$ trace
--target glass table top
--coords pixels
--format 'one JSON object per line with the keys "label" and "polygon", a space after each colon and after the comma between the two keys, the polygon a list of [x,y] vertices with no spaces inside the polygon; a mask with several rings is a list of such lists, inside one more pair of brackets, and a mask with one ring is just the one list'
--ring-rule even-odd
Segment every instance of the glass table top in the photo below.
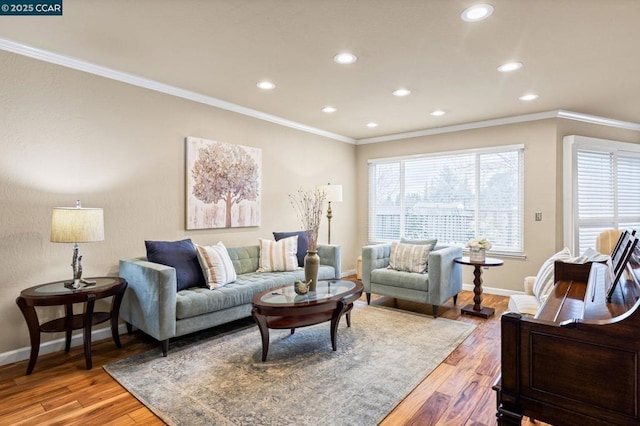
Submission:
{"label": "glass table top", "polygon": [[356,285],[355,282],[343,280],[331,280],[329,281],[318,281],[315,292],[309,292],[303,295],[298,295],[294,289],[294,285],[289,285],[282,288],[279,288],[267,293],[260,298],[260,302],[275,305],[279,305],[303,303],[307,303],[315,301],[320,301],[344,294],[354,289]]}
{"label": "glass table top", "polygon": [[65,281],[61,281],[35,287],[31,289],[31,292],[37,295],[47,295],[71,293],[89,290],[93,290],[112,285],[118,280],[114,277],[102,277],[100,278],[91,278],[86,280],[89,282],[95,282],[95,284],[81,284],[81,287],[77,289],[65,287]]}

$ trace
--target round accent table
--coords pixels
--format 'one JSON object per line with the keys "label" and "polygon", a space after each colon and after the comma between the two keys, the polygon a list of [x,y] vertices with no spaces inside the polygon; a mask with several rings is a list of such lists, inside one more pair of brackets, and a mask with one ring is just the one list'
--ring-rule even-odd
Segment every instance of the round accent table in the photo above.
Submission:
{"label": "round accent table", "polygon": [[482,288],[482,267],[495,267],[503,265],[503,261],[499,259],[487,257],[483,262],[477,261],[471,261],[469,257],[462,257],[454,259],[454,262],[464,265],[469,265],[474,266],[474,304],[468,304],[460,310],[464,314],[488,318],[494,314],[495,310],[494,308],[481,306],[483,289]]}
{"label": "round accent table", "polygon": [[337,330],[341,315],[346,314],[347,326],[350,326],[350,312],[353,307],[353,302],[359,298],[363,291],[363,283],[344,280],[318,281],[316,291],[301,295],[296,294],[292,284],[277,288],[264,291],[253,296],[252,302],[253,306],[252,314],[260,329],[262,340],[262,362],[266,361],[269,345],[269,329],[290,329],[293,335],[295,328],[308,326],[324,322],[331,321],[331,340],[333,352],[337,350],[336,339]]}
{"label": "round accent table", "polygon": [[[89,371],[92,367],[91,352],[91,333],[92,325],[101,323],[110,320],[113,339],[117,347],[121,347],[118,331],[118,319],[120,306],[127,284],[125,280],[119,277],[102,277],[88,279],[94,283],[78,289],[69,288],[65,286],[65,281],[61,281],[38,285],[23,290],[16,301],[27,323],[29,329],[31,345],[31,352],[26,374],[30,375],[34,369],[40,346],[40,332],[66,332],[65,351],[69,353],[70,347],[72,330],[83,329],[83,338],[86,367]],[[35,308],[37,306],[54,306],[65,305],[65,316],[40,324]],[[95,300],[113,296],[110,312],[94,312]],[[73,303],[85,303],[83,314],[73,314]]]}

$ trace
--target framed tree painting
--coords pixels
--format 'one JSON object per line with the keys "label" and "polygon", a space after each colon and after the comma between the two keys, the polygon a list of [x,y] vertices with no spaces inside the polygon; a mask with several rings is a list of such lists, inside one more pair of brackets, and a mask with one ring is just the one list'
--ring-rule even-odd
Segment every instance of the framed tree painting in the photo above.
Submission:
{"label": "framed tree painting", "polygon": [[226,228],[256,226],[260,226],[261,188],[261,149],[192,137],[186,137],[186,167],[187,229]]}

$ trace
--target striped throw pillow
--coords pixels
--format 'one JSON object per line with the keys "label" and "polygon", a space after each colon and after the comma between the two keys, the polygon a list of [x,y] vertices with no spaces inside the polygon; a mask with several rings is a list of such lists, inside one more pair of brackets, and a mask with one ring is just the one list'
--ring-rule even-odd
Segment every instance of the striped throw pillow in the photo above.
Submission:
{"label": "striped throw pillow", "polygon": [[540,303],[544,302],[552,290],[555,285],[554,270],[556,260],[568,260],[572,256],[569,248],[565,247],[564,249],[547,259],[540,268],[536,276],[532,291]]}
{"label": "striped throw pillow", "polygon": [[299,269],[297,257],[298,236],[292,236],[276,241],[268,240],[260,238],[259,241],[260,255],[258,272],[289,271]]}
{"label": "striped throw pillow", "polygon": [[425,273],[427,269],[428,256],[433,246],[429,244],[406,244],[394,242],[392,244],[389,264],[389,268],[401,271],[421,273]]}
{"label": "striped throw pillow", "polygon": [[218,242],[215,246],[204,246],[196,245],[196,249],[199,261],[205,277],[206,283],[211,290],[215,289],[236,280],[237,275],[227,250],[222,242]]}

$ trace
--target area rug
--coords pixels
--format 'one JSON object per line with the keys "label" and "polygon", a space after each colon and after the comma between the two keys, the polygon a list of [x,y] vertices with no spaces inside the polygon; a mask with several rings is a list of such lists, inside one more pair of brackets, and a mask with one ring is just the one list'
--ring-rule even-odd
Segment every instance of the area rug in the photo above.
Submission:
{"label": "area rug", "polygon": [[157,349],[109,364],[104,367],[118,382],[165,422],[172,425],[376,425],[468,336],[476,326],[466,323],[432,317],[356,302],[351,318],[351,327],[347,328],[343,318],[338,331],[337,352],[331,349],[329,323],[297,329],[292,336],[288,330],[271,330],[267,362],[261,362],[261,338],[257,326],[246,326],[241,330],[171,347],[167,358]]}

